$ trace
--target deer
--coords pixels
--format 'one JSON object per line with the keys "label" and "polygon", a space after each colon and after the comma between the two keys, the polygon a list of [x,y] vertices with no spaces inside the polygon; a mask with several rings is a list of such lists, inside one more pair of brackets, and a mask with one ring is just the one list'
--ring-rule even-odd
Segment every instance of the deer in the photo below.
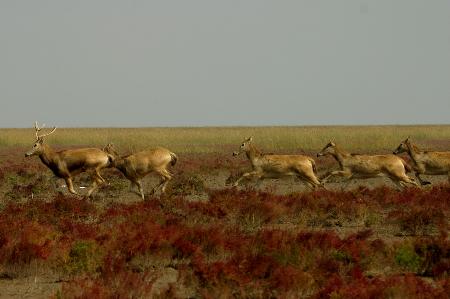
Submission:
{"label": "deer", "polygon": [[259,183],[262,179],[270,178],[279,178],[291,176],[297,177],[313,190],[318,188],[319,186],[323,186],[322,182],[318,179],[315,161],[310,157],[302,155],[287,155],[265,154],[258,150],[252,142],[254,137],[250,137],[243,140],[238,151],[233,152],[233,156],[237,156],[244,153],[250,161],[252,167],[252,171],[243,174],[234,182],[233,186],[236,187],[244,179],[257,179]]}
{"label": "deer", "polygon": [[338,162],[340,169],[327,173],[321,180],[325,183],[331,176],[340,176],[346,178],[347,184],[343,189],[345,188],[352,179],[362,179],[378,177],[387,177],[390,179],[401,189],[405,188],[408,184],[418,186],[418,184],[413,179],[406,175],[406,171],[411,169],[410,168],[407,163],[399,157],[392,154],[380,155],[364,155],[348,153],[336,145],[334,142],[330,141],[317,155],[317,157],[331,155]]}
{"label": "deer", "polygon": [[426,185],[431,183],[422,179],[419,175],[447,175],[450,184],[450,152],[425,151],[421,151],[417,146],[412,143],[410,137],[408,137],[402,142],[400,144],[393,153],[396,155],[406,152],[410,157],[413,163],[413,167],[415,174],[421,185]]}
{"label": "deer", "polygon": [[36,141],[30,150],[25,153],[25,157],[38,156],[44,165],[46,165],[53,173],[56,177],[64,179],[69,192],[78,195],[73,186],[73,178],[79,174],[87,171],[91,172],[92,184],[87,193],[87,197],[91,197],[92,193],[101,185],[105,183],[105,179],[101,176],[100,172],[102,169],[110,166],[112,160],[112,156],[97,148],[89,148],[69,149],[58,151],[56,151],[48,145],[44,143],[44,138],[52,134],[56,131],[56,126],[49,132],[45,134],[39,135],[39,133],[45,126],[39,127],[37,120],[34,125],[35,131]]}
{"label": "deer", "polygon": [[174,166],[178,159],[177,155],[166,148],[158,147],[146,150],[133,154],[127,155],[120,157],[115,149],[113,144],[109,142],[103,149],[103,151],[113,156],[112,165],[120,171],[130,182],[130,191],[132,191],[134,185],[137,186],[142,199],[143,201],[145,198],[141,180],[147,175],[153,172],[159,175],[161,179],[159,184],[152,189],[151,194],[154,194],[158,188],[161,188],[161,193],[165,193],[167,185],[172,178],[172,174],[167,169],[169,165]]}

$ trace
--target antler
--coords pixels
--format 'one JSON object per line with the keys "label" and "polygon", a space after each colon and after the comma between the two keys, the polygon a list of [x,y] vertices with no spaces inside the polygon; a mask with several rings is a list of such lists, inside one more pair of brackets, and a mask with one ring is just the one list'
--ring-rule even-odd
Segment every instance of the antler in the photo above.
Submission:
{"label": "antler", "polygon": [[51,134],[54,133],[57,127],[55,125],[52,130],[52,131],[43,135],[40,135],[39,137],[38,132],[41,131],[45,126],[45,124],[43,124],[41,128],[38,125],[37,120],[35,123],[35,131],[36,139],[42,138]]}

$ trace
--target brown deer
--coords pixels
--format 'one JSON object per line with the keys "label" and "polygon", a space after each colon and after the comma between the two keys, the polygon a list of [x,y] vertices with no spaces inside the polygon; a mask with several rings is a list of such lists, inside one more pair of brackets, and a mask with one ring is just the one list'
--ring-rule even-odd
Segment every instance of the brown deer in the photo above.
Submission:
{"label": "brown deer", "polygon": [[421,184],[422,185],[426,185],[431,183],[424,180],[419,175],[447,175],[450,184],[450,152],[422,151],[416,146],[411,142],[410,137],[409,137],[401,143],[393,153],[398,154],[406,152],[410,157],[414,164],[413,167],[416,176]]}
{"label": "brown deer", "polygon": [[329,142],[317,155],[317,157],[328,155],[333,156],[339,164],[341,170],[332,171],[325,176],[321,181],[326,182],[331,176],[343,176],[349,183],[351,179],[361,179],[377,177],[389,177],[399,188],[404,188],[408,184],[419,186],[414,180],[406,175],[406,170],[409,170],[409,167],[404,160],[392,154],[384,155],[368,155],[352,154],[343,150],[333,142]]}
{"label": "brown deer", "polygon": [[43,135],[37,135],[45,125],[41,128],[39,127],[37,122],[35,122],[35,129],[36,141],[31,150],[25,153],[25,157],[37,155],[46,166],[58,177],[64,179],[70,193],[75,194],[79,194],[74,190],[73,183],[73,177],[83,172],[92,171],[91,175],[93,182],[91,188],[87,191],[87,196],[90,197],[93,191],[97,189],[98,186],[106,182],[100,174],[100,170],[109,166],[112,160],[112,157],[100,149],[96,148],[90,148],[70,149],[59,151],[54,151],[51,147],[44,143],[44,137],[48,136],[56,131],[56,126],[48,133]]}
{"label": "brown deer", "polygon": [[113,166],[119,170],[130,182],[130,191],[136,185],[143,200],[144,200],[144,193],[141,182],[141,179],[150,173],[153,172],[157,173],[161,178],[160,183],[152,189],[151,194],[156,192],[157,188],[161,187],[161,192],[164,193],[168,182],[172,179],[172,175],[167,169],[169,164],[173,166],[176,164],[178,158],[176,154],[163,147],[159,147],[142,151],[137,153],[120,157],[112,144],[109,144],[103,148],[105,152],[113,156]]}
{"label": "brown deer", "polygon": [[260,180],[267,178],[278,178],[290,176],[295,176],[302,180],[311,190],[323,185],[317,177],[315,163],[312,158],[302,155],[284,155],[264,154],[255,147],[252,142],[252,136],[243,141],[238,151],[233,153],[233,156],[237,156],[243,153],[245,153],[248,159],[250,160],[253,170],[245,173],[236,180],[233,186],[238,186],[239,182],[244,179],[253,178]]}

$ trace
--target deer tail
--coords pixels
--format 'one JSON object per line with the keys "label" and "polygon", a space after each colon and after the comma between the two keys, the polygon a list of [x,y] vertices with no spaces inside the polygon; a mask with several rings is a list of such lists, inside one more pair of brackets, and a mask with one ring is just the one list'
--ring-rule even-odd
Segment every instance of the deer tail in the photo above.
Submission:
{"label": "deer tail", "polygon": [[405,161],[402,159],[401,160],[402,164],[403,163],[405,170],[406,173],[408,173],[412,171],[413,170],[411,166]]}
{"label": "deer tail", "polygon": [[171,162],[170,162],[173,167],[176,163],[178,159],[177,155],[175,153],[171,152],[170,154],[171,158]]}
{"label": "deer tail", "polygon": [[315,161],[313,159],[309,159],[312,165],[312,168],[315,175],[317,176],[317,169]]}
{"label": "deer tail", "polygon": [[112,155],[108,153],[107,152],[108,162],[108,166],[106,167],[113,167],[115,162],[115,157]]}

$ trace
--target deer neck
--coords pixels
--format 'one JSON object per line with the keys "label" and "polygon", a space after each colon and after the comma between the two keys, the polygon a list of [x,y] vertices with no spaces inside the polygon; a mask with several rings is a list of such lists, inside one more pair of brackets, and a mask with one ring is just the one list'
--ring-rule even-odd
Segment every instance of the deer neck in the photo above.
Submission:
{"label": "deer neck", "polygon": [[115,167],[119,169],[125,168],[124,167],[125,163],[125,159],[121,157],[115,157],[114,164]]}
{"label": "deer neck", "polygon": [[335,147],[335,150],[333,154],[332,152],[332,155],[337,161],[341,167],[343,167],[346,157],[347,159],[350,155],[351,154],[337,147]]}
{"label": "deer neck", "polygon": [[417,164],[419,156],[422,153],[418,147],[412,144],[407,144],[408,149],[408,153],[413,161]]}
{"label": "deer neck", "polygon": [[49,146],[45,144],[42,145],[43,149],[42,152],[39,156],[39,157],[44,165],[45,163],[45,165],[53,170],[54,165],[56,165],[57,161],[57,153]]}
{"label": "deer neck", "polygon": [[246,152],[246,155],[248,159],[252,162],[252,165],[260,156],[261,158],[262,154],[254,145],[250,144],[249,148]]}

